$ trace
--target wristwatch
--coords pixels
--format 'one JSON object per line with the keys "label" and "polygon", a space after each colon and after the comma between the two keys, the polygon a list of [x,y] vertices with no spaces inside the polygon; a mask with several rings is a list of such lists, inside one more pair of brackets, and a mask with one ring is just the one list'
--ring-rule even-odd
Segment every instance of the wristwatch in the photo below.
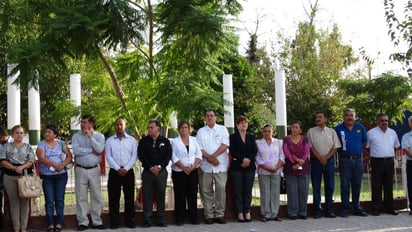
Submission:
{"label": "wristwatch", "polygon": [[160,171],[162,168],[162,166],[160,165],[156,166],[159,168]]}

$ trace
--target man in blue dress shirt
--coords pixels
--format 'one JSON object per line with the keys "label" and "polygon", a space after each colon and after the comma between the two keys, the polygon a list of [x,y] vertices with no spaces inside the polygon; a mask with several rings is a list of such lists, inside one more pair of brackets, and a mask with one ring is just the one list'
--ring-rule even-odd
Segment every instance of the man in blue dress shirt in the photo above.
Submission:
{"label": "man in blue dress shirt", "polygon": [[362,155],[363,149],[367,142],[367,135],[366,130],[363,125],[355,121],[356,114],[354,109],[345,109],[343,115],[343,122],[334,128],[340,140],[342,146],[338,149],[339,157],[339,168],[341,183],[341,217],[347,217],[350,209],[349,197],[352,189],[352,202],[353,214],[359,216],[367,216],[367,214],[360,206],[360,202],[359,200],[364,168],[363,163],[363,157]]}

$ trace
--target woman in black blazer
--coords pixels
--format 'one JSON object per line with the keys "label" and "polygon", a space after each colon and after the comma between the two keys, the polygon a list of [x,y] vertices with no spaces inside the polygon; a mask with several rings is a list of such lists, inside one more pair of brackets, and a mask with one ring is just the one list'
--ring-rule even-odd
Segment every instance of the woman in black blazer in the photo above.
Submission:
{"label": "woman in black blazer", "polygon": [[230,171],[233,185],[235,209],[237,214],[237,218],[239,222],[250,222],[251,218],[250,211],[252,195],[252,189],[254,181],[256,168],[255,163],[257,152],[257,148],[254,135],[247,133],[248,123],[248,119],[244,116],[240,116],[236,121],[236,126],[237,130],[234,134],[230,135],[230,146],[229,150],[232,157],[230,168]]}

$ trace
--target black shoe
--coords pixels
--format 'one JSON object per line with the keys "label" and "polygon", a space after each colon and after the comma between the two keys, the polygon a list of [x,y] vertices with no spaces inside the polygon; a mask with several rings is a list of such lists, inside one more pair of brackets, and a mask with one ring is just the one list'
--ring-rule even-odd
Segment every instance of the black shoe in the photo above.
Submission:
{"label": "black shoe", "polygon": [[128,222],[130,223],[125,223],[125,226],[128,228],[136,228],[136,224],[133,222]]}
{"label": "black shoe", "polygon": [[278,221],[279,222],[283,220],[278,217],[276,217],[271,220],[276,221]]}
{"label": "black shoe", "polygon": [[320,214],[317,213],[312,216],[316,219],[318,219],[322,217],[321,214]]}
{"label": "black shoe", "polygon": [[409,215],[412,215],[412,211],[409,211]]}
{"label": "black shoe", "polygon": [[336,218],[336,215],[333,213],[326,213],[325,216],[327,218]]}
{"label": "black shoe", "polygon": [[112,224],[110,227],[110,229],[118,229],[119,228],[119,224]]}
{"label": "black shoe", "polygon": [[158,222],[157,225],[159,227],[167,227],[167,224],[164,222]]}
{"label": "black shoe", "polygon": [[176,225],[179,226],[181,226],[185,224],[181,221],[176,221]]}
{"label": "black shoe", "polygon": [[148,228],[152,226],[150,222],[146,221],[143,223],[143,226],[144,228]]}
{"label": "black shoe", "polygon": [[191,224],[195,225],[199,225],[200,223],[198,219],[194,219],[190,220],[191,222]]}
{"label": "black shoe", "polygon": [[299,215],[299,219],[306,220],[307,218],[307,216],[303,215]]}
{"label": "black shoe", "polygon": [[372,215],[375,216],[379,216],[380,214],[380,212],[378,211],[372,211]]}
{"label": "black shoe", "polygon": [[83,231],[88,229],[88,226],[82,225],[78,225],[77,230],[78,231]]}
{"label": "black shoe", "polygon": [[341,212],[340,217],[345,218],[349,217],[348,216],[348,214],[346,213],[342,213]]}
{"label": "black shoe", "polygon": [[396,210],[389,210],[385,212],[388,214],[393,215],[395,216],[399,214]]}
{"label": "black shoe", "polygon": [[226,224],[226,220],[222,217],[217,217],[219,218],[215,218],[214,221],[219,224]]}
{"label": "black shoe", "polygon": [[359,216],[365,217],[369,215],[364,211],[362,210],[363,211],[358,211],[354,213],[354,215]]}
{"label": "black shoe", "polygon": [[205,224],[213,224],[214,223],[214,219],[212,218],[208,218],[206,219],[205,220]]}
{"label": "black shoe", "polygon": [[97,229],[102,230],[106,229],[106,228],[102,223],[101,225],[97,225],[92,227],[93,229]]}
{"label": "black shoe", "polygon": [[290,216],[290,218],[289,216],[290,220],[295,220],[299,217],[295,216]]}

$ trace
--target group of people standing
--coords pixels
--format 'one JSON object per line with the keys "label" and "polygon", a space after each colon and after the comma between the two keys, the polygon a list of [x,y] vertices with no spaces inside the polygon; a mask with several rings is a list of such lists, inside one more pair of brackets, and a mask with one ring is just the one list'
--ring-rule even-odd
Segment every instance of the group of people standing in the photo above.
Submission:
{"label": "group of people standing", "polygon": [[[288,204],[287,208],[289,219],[307,219],[307,204],[310,180],[313,188],[313,218],[327,217],[334,218],[333,202],[335,163],[335,157],[339,158],[339,171],[341,187],[341,217],[346,217],[350,214],[361,216],[369,215],[361,208],[359,200],[363,173],[363,155],[365,150],[371,154],[372,202],[372,215],[380,215],[383,189],[384,193],[384,205],[386,213],[397,215],[393,202],[392,187],[395,153],[401,152],[398,138],[395,132],[388,127],[388,116],[382,113],[377,116],[377,127],[368,131],[355,120],[355,111],[347,108],[343,114],[343,122],[334,128],[327,128],[327,115],[323,110],[315,113],[316,127],[310,128],[305,136],[302,132],[302,122],[294,121],[290,124],[291,133],[281,140],[273,137],[273,126],[265,125],[262,130],[263,139],[257,140],[248,131],[248,119],[241,115],[236,121],[236,132],[230,135],[225,127],[216,123],[216,116],[214,110],[207,110],[205,114],[206,125],[198,130],[196,137],[191,136],[190,122],[183,121],[178,124],[179,135],[170,142],[160,134],[161,126],[159,120],[149,120],[147,129],[148,134],[137,143],[134,137],[126,134],[126,121],[119,117],[114,123],[115,134],[105,141],[105,136],[95,130],[95,119],[90,115],[82,116],[81,131],[72,136],[72,154],[65,141],[57,139],[59,132],[57,126],[50,124],[45,127],[44,140],[39,143],[35,154],[30,145],[23,142],[24,129],[19,125],[12,128],[12,139],[3,135],[8,133],[1,130],[0,162],[3,168],[5,189],[11,204],[10,210],[14,231],[26,231],[29,212],[29,200],[18,197],[17,180],[24,170],[33,170],[36,154],[43,185],[48,231],[61,231],[64,217],[64,194],[68,178],[67,167],[75,156],[75,167],[76,216],[79,232],[88,229],[90,223],[94,229],[105,229],[101,217],[102,206],[100,165],[103,150],[110,167],[108,185],[110,228],[115,229],[120,226],[119,205],[122,188],[125,202],[124,225],[130,228],[135,228],[135,174],[133,168],[138,158],[142,165],[143,227],[167,226],[165,211],[165,197],[168,172],[166,168],[172,160],[172,176],[175,205],[175,223],[180,226],[184,224],[187,210],[191,224],[200,224],[197,206],[197,195],[199,190],[204,210],[205,224],[225,224],[226,186],[229,172],[233,189],[235,211],[239,222],[251,222],[250,212],[253,186],[257,169],[260,193],[261,222],[270,220],[281,221],[278,216],[280,197],[281,173],[285,175]],[[408,158],[408,188],[412,190],[412,131],[402,138],[402,146]],[[325,203],[322,209],[320,191],[322,178],[324,178]],[[87,218],[89,191],[91,220]],[[156,205],[156,216],[153,212],[154,201]],[[412,129],[412,116],[408,121]],[[412,191],[409,191],[409,199],[412,199]],[[352,193],[352,207],[349,201]]]}

